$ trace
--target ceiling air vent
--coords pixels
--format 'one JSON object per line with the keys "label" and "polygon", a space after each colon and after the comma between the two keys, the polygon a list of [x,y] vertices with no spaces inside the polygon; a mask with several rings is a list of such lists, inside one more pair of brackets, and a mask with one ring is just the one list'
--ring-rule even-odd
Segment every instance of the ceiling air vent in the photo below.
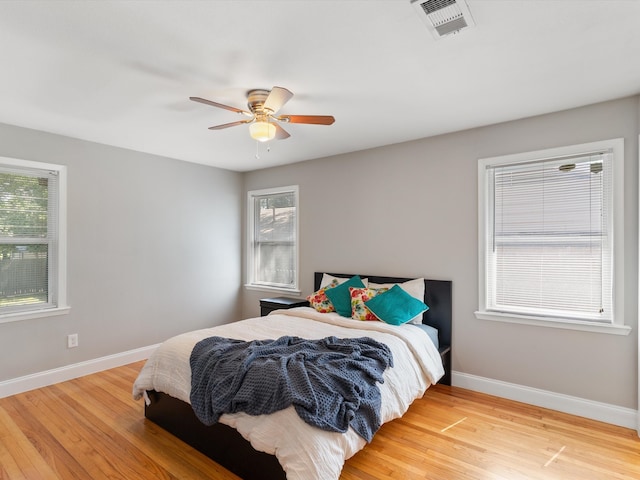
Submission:
{"label": "ceiling air vent", "polygon": [[435,38],[440,38],[447,35],[454,34],[467,27],[476,25],[472,17],[465,0],[411,0],[411,3],[417,11],[419,16],[425,23]]}

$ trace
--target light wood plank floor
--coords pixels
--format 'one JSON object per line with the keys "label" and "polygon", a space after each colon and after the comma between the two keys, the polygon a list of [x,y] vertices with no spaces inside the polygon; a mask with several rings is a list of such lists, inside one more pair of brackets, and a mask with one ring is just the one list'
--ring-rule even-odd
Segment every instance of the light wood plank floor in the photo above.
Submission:
{"label": "light wood plank floor", "polygon": [[[623,480],[640,479],[640,440],[634,431],[472,392],[454,387],[435,386],[413,404],[405,416],[382,427],[370,445],[347,462],[341,476],[342,480],[427,479],[449,480],[470,479],[494,480],[545,479],[579,480],[616,479]],[[134,402],[131,397],[132,384],[143,362],[133,364],[6,398],[0,400],[0,479],[22,480],[53,479],[113,479],[140,480],[174,479],[179,480],[200,479],[238,480],[237,477],[143,418],[143,402]]]}

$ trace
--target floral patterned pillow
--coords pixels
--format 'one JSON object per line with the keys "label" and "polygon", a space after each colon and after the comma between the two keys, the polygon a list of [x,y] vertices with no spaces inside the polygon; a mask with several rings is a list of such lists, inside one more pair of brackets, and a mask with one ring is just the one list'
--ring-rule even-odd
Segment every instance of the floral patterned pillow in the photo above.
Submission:
{"label": "floral patterned pillow", "polygon": [[352,318],[354,319],[366,321],[380,321],[365,305],[365,302],[379,294],[388,290],[388,288],[357,288],[351,287],[349,288],[351,299]]}
{"label": "floral patterned pillow", "polygon": [[335,311],[335,309],[333,305],[327,296],[325,292],[327,289],[335,287],[339,284],[338,280],[334,278],[329,284],[315,292],[306,297],[310,304],[315,310],[321,313],[329,313]]}

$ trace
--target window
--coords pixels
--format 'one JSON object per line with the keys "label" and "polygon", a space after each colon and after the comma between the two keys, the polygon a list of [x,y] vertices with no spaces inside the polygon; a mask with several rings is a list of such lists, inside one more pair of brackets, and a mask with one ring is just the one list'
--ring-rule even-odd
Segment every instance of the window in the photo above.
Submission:
{"label": "window", "polygon": [[65,277],[65,205],[66,169],[62,166],[4,158],[0,158],[0,322],[64,313],[67,309]]}
{"label": "window", "polygon": [[248,217],[249,221],[248,232],[248,286],[272,289],[280,289],[298,293],[298,186],[290,186],[281,188],[252,191],[248,192]]}
{"label": "window", "polygon": [[617,292],[622,286],[622,205],[623,139],[619,139],[582,145],[479,160],[479,207],[480,307],[476,315],[481,318],[560,326],[623,326],[622,301],[616,301]]}

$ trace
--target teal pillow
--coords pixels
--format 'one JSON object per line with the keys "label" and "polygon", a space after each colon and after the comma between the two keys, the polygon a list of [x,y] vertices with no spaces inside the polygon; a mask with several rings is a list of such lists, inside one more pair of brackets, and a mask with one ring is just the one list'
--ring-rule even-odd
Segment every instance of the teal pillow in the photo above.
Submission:
{"label": "teal pillow", "polygon": [[325,290],[325,293],[333,305],[336,311],[342,316],[351,318],[351,299],[349,287],[360,288],[366,288],[359,275],[356,275],[345,282],[335,287]]}
{"label": "teal pillow", "polygon": [[365,305],[380,320],[393,325],[402,325],[430,308],[425,303],[417,299],[409,294],[396,284],[392,288],[385,292],[379,294],[366,302]]}

